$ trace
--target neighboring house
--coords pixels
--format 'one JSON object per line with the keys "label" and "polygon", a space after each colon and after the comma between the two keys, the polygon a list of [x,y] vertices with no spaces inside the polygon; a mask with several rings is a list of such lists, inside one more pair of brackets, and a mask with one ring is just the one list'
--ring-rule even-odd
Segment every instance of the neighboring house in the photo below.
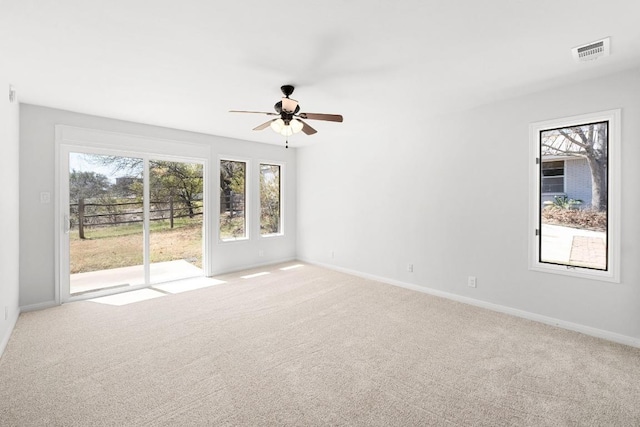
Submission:
{"label": "neighboring house", "polygon": [[555,196],[565,196],[570,199],[578,200],[582,201],[580,208],[590,208],[592,197],[591,171],[586,159],[582,157],[570,156],[544,156],[542,161],[541,182],[541,191],[542,203],[549,201],[553,201]]}

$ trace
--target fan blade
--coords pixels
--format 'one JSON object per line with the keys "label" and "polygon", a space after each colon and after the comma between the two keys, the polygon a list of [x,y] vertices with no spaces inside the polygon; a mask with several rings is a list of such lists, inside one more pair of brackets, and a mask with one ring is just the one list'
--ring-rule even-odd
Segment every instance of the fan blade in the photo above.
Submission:
{"label": "fan blade", "polygon": [[250,111],[236,110],[229,110],[229,112],[236,113],[252,113],[259,114],[274,115],[278,115],[280,114],[269,112]]}
{"label": "fan blade", "polygon": [[254,128],[253,130],[256,131],[262,130],[270,126],[273,121],[278,120],[276,119],[272,119]]}
{"label": "fan blade", "polygon": [[312,113],[300,113],[299,116],[300,117],[304,119],[320,120],[338,122],[343,122],[343,116],[341,115],[332,114]]}
{"label": "fan blade", "polygon": [[307,135],[311,135],[317,133],[317,130],[316,130],[303,121],[299,119],[296,120],[299,120],[303,125],[302,132],[303,132]]}

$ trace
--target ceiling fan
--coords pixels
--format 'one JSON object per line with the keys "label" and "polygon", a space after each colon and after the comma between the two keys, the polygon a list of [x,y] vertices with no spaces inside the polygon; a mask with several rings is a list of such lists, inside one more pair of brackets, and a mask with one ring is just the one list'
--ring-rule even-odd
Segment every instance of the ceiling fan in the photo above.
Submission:
{"label": "ceiling fan", "polygon": [[230,112],[239,113],[244,113],[265,114],[269,116],[279,116],[258,126],[253,129],[255,131],[263,130],[269,127],[276,132],[286,137],[286,146],[288,149],[288,137],[301,131],[307,135],[311,135],[317,133],[315,129],[301,119],[316,120],[339,122],[343,122],[343,116],[336,114],[310,113],[300,112],[300,108],[298,101],[289,97],[293,92],[295,88],[291,85],[284,85],[280,87],[284,97],[274,105],[275,112],[244,111],[238,110],[230,110]]}

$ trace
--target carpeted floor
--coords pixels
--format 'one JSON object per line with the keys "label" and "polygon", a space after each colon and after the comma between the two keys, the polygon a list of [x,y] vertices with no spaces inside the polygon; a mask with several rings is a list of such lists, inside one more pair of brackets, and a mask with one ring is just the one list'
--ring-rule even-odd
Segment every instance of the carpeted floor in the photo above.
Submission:
{"label": "carpeted floor", "polygon": [[220,277],[224,284],[120,306],[85,301],[21,315],[0,364],[0,426],[66,425],[168,425],[286,425],[290,426],[339,425],[410,426],[414,425],[533,426],[557,425],[640,426],[640,350],[506,315],[308,265],[284,271],[277,265],[266,269],[270,274],[243,279],[247,272]]}

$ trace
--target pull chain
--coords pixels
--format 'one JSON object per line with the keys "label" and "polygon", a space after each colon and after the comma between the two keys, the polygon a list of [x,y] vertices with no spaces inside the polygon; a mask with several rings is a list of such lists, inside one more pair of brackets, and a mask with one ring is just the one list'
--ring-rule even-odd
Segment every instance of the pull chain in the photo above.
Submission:
{"label": "pull chain", "polygon": [[284,147],[288,149],[288,137],[286,140],[286,147]]}

